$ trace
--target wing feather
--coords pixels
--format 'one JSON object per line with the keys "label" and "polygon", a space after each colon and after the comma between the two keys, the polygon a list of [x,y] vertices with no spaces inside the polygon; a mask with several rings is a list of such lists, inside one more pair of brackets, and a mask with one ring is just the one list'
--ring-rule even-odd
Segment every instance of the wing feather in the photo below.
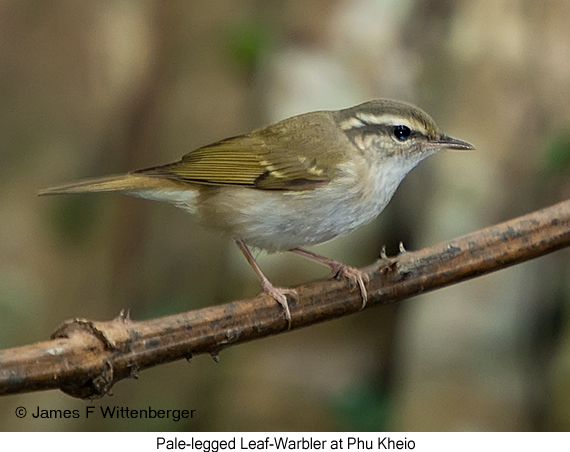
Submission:
{"label": "wing feather", "polygon": [[244,135],[231,138],[194,150],[184,156],[179,162],[138,171],[146,176],[154,176],[189,182],[216,185],[234,185],[261,189],[304,190],[327,183],[335,177],[337,164],[342,160],[342,153],[336,151],[337,147],[325,148],[322,136],[327,137],[325,142],[336,139],[332,133],[339,133],[338,127],[330,117],[330,112],[320,112],[321,118],[316,118],[314,113],[303,121],[298,117],[294,117]]}

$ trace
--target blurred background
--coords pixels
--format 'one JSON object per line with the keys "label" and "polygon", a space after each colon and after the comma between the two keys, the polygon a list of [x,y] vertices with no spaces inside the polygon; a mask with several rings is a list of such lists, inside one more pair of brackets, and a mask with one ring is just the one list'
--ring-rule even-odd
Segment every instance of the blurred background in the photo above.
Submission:
{"label": "blurred background", "polygon": [[[76,317],[107,321],[129,307],[135,320],[147,319],[257,295],[260,284],[234,244],[198,227],[186,213],[171,206],[111,194],[37,198],[38,188],[82,178],[123,172],[175,161],[192,149],[308,110],[346,108],[375,97],[410,101],[428,111],[446,133],[474,143],[477,152],[445,152],[430,158],[408,176],[379,220],[346,237],[313,250],[358,267],[375,261],[384,243],[394,255],[401,240],[411,250],[448,240],[570,197],[570,2],[564,1],[483,0],[476,2],[445,0],[235,0],[149,1],[3,0],[0,11],[0,349],[46,340],[64,320]],[[160,366],[114,386],[114,396],[93,402],[76,400],[56,390],[0,398],[0,424],[4,430],[405,430],[409,431],[568,430],[570,426],[569,250],[564,251],[423,296],[287,334],[227,349],[217,365],[208,355]],[[28,409],[84,409],[85,405],[197,410],[193,420],[18,420],[13,412],[20,404]],[[328,276],[326,269],[296,256],[260,254],[258,262],[275,285],[294,285]]]}

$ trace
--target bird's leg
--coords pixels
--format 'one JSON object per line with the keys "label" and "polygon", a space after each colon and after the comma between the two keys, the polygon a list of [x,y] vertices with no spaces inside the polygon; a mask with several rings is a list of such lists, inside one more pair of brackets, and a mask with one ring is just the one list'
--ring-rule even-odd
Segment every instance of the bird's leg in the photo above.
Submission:
{"label": "bird's leg", "polygon": [[367,292],[365,284],[370,281],[370,276],[358,269],[317,254],[307,250],[299,248],[294,248],[289,250],[289,251],[310,259],[327,266],[330,267],[335,277],[340,276],[346,277],[352,284],[359,287],[363,303],[361,309],[365,308],[368,298]]}
{"label": "bird's leg", "polygon": [[263,291],[276,300],[282,307],[284,311],[284,315],[288,323],[288,327],[291,328],[291,314],[287,299],[287,295],[290,295],[294,297],[298,295],[296,290],[292,289],[274,287],[261,270],[249,249],[243,240],[239,239],[235,239],[236,244],[243,254],[253,269],[256,273],[260,280]]}

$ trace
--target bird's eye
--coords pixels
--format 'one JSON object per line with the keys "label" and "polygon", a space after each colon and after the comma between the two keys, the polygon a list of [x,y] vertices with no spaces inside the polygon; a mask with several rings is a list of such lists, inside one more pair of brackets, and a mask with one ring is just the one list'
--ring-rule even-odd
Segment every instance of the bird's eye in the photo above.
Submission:
{"label": "bird's eye", "polygon": [[397,125],[393,127],[393,133],[396,138],[400,141],[404,141],[408,139],[411,135],[411,131],[409,127],[402,125]]}

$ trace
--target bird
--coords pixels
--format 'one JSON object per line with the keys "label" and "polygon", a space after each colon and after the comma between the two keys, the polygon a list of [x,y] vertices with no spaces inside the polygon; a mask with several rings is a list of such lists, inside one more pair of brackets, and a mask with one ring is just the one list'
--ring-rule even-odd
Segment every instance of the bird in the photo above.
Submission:
{"label": "bird", "polygon": [[328,266],[336,277],[346,278],[351,285],[359,288],[362,299],[362,308],[366,307],[368,275],[360,270],[304,249],[350,233],[376,218],[385,208],[402,180],[421,161],[443,149],[472,150],[476,148],[469,143],[443,134],[429,115],[419,108],[410,104],[391,100],[376,99],[342,110],[323,110],[300,114],[238,136],[225,139],[191,151],[176,162],[121,174],[80,180],[39,190],[39,195],[115,192],[131,196],[170,203],[188,212],[206,227],[233,239],[259,278],[263,290],[280,304],[289,327],[292,321],[288,297],[297,297],[295,289],[276,287],[265,276],[251,252],[251,247],[270,253],[289,251]]}

